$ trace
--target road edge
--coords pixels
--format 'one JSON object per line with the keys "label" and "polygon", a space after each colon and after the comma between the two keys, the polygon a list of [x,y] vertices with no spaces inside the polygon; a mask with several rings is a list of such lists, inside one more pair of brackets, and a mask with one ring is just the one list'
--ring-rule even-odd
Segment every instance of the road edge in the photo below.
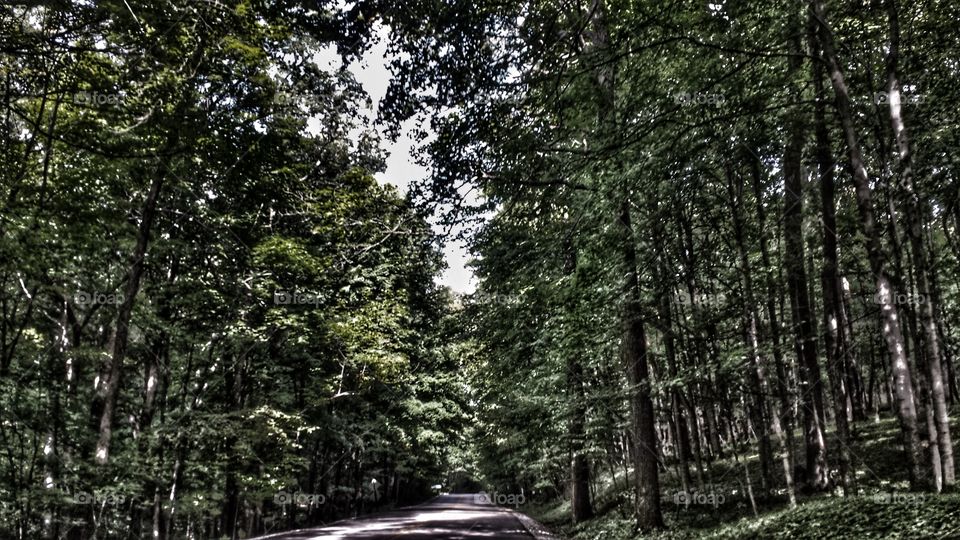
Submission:
{"label": "road edge", "polygon": [[510,513],[516,518],[527,532],[536,540],[566,540],[561,537],[547,528],[546,526],[529,516],[521,512],[515,510],[509,509]]}
{"label": "road edge", "polygon": [[434,496],[429,499],[418,504],[392,508],[392,509],[360,516],[344,518],[328,523],[315,525],[308,527],[277,532],[262,536],[250,537],[249,540],[266,540],[283,535],[292,534],[319,528],[334,526],[341,523],[352,521],[391,511],[400,510],[408,508],[414,508],[428,504],[440,496]]}

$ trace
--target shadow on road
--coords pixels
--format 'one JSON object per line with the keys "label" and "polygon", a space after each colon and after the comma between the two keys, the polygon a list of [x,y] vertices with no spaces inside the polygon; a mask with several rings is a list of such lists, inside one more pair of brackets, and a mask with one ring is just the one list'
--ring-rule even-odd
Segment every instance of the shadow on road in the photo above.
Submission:
{"label": "shadow on road", "polygon": [[474,495],[442,495],[424,504],[395,510],[375,516],[343,521],[324,527],[300,530],[261,537],[257,540],[360,539],[412,539],[417,540],[438,539],[470,539],[491,538],[507,540],[529,540],[533,537],[512,511],[482,501]]}

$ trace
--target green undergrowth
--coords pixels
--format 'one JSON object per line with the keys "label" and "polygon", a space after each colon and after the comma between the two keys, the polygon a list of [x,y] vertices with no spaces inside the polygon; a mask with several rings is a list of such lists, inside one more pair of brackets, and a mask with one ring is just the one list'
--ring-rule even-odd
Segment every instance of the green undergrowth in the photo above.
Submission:
{"label": "green undergrowth", "polygon": [[[576,525],[570,524],[570,501],[563,500],[540,506],[529,506],[524,510],[566,538],[575,540],[663,539],[868,538],[960,539],[960,492],[939,495],[909,492],[899,442],[899,430],[895,419],[887,417],[877,422],[870,420],[858,424],[850,449],[856,471],[856,490],[853,496],[841,497],[838,491],[810,495],[798,494],[798,507],[789,509],[784,494],[775,491],[765,498],[756,483],[760,476],[760,464],[754,449],[743,448],[711,463],[707,477],[723,498],[707,504],[679,504],[675,496],[681,486],[674,466],[661,474],[662,509],[667,529],[655,533],[637,534],[629,509],[630,494],[622,475],[614,482],[607,478],[600,482],[594,498],[595,518]],[[756,516],[744,486],[749,475],[755,495]],[[833,432],[828,434],[828,448],[837,448]],[[775,474],[776,485],[782,485],[782,474]],[[796,448],[797,456],[802,455],[802,448]]]}
{"label": "green undergrowth", "polygon": [[779,510],[706,529],[672,527],[668,530],[646,534],[633,534],[633,521],[613,513],[560,532],[567,538],[579,540],[656,539],[712,539],[716,540],[767,539],[891,539],[895,538],[938,539],[960,539],[960,494],[940,495],[924,494],[923,500],[900,503],[889,503],[870,496],[841,498],[823,497],[807,501],[796,508]]}

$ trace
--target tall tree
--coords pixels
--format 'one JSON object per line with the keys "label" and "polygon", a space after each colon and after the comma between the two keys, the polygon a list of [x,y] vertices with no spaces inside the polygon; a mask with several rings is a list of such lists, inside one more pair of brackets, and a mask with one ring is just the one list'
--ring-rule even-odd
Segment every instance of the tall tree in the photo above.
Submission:
{"label": "tall tree", "polygon": [[897,411],[903,437],[905,457],[911,485],[916,487],[920,479],[920,442],[917,427],[917,415],[915,403],[913,379],[905,352],[905,345],[900,323],[899,310],[895,302],[896,292],[887,268],[874,211],[873,194],[869,179],[851,109],[851,101],[844,73],[840,65],[834,44],[833,31],[825,14],[824,3],[820,0],[812,0],[811,6],[812,11],[817,20],[823,54],[834,91],[838,121],[844,134],[855,190],[861,225],[866,241],[866,247],[871,270],[873,274],[882,315],[882,329],[890,359],[897,402]]}
{"label": "tall tree", "polygon": [[918,336],[918,341],[923,344],[925,353],[927,376],[929,380],[935,426],[935,437],[939,455],[932,459],[940,459],[940,475],[935,472],[934,483],[938,492],[945,486],[955,485],[955,471],[946,392],[942,367],[940,341],[933,303],[936,297],[932,294],[927,248],[924,238],[925,221],[928,214],[928,205],[921,199],[914,180],[911,143],[904,119],[903,106],[906,102],[902,91],[898,69],[900,50],[899,14],[896,0],[886,0],[890,38],[890,44],[887,59],[887,100],[891,125],[900,162],[900,185],[904,193],[906,214],[908,222],[905,228],[910,243],[913,266],[917,287],[921,332]]}
{"label": "tall tree", "polygon": [[[803,409],[806,457],[805,478],[807,484],[814,489],[824,490],[829,482],[825,430],[826,419],[813,311],[811,304],[805,264],[805,246],[803,230],[803,184],[802,155],[805,139],[805,123],[797,110],[788,120],[787,137],[783,159],[784,191],[783,215],[785,246],[785,266],[793,327],[795,349],[801,374],[800,399]],[[790,67],[793,72],[798,72],[802,66],[801,24],[791,23],[788,37],[791,52]]]}

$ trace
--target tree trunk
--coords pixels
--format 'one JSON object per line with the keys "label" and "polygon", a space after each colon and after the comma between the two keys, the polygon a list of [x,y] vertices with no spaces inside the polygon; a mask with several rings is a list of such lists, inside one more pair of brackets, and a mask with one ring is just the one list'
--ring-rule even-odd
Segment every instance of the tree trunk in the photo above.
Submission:
{"label": "tree trunk", "polygon": [[[760,451],[763,477],[770,475],[769,467],[763,462],[770,459],[763,454],[770,454],[770,445],[765,429],[767,423],[763,421],[764,401],[763,396],[770,393],[769,386],[759,351],[757,332],[757,313],[753,289],[752,273],[744,240],[744,228],[742,216],[744,212],[742,183],[735,184],[728,170],[727,178],[730,194],[734,236],[738,253],[740,271],[743,277],[743,306],[749,359],[752,366],[748,375],[761,413],[761,422],[757,428],[763,430]],[[787,491],[791,507],[796,506],[795,487],[793,477],[791,451],[781,425],[780,414],[774,413],[769,415],[769,423],[778,443]],[[764,495],[769,494],[773,486],[772,478],[764,478]]]}
{"label": "tree trunk", "polygon": [[[759,227],[759,238],[761,254],[761,259],[764,269],[766,294],[765,305],[769,321],[770,337],[776,373],[776,388],[780,406],[778,421],[783,423],[783,430],[786,434],[787,449],[792,469],[794,462],[793,450],[795,447],[791,414],[790,398],[787,385],[788,377],[783,358],[780,335],[780,322],[776,311],[777,281],[774,277],[772,264],[767,243],[766,228],[766,212],[764,206],[761,171],[759,158],[751,151],[755,159],[751,159],[751,166],[752,186],[754,194]],[[794,481],[791,474],[790,482]]]}
{"label": "tree trunk", "polygon": [[[689,461],[692,457],[690,431],[685,413],[683,389],[679,381],[679,374],[677,362],[677,342],[673,324],[674,282],[670,280],[664,280],[656,293],[659,297],[658,314],[660,321],[666,362],[667,374],[669,378],[670,421],[675,433],[675,454],[677,458],[682,490],[689,491],[692,483]],[[653,230],[654,238],[657,249],[658,264],[663,276],[669,275],[671,264],[665,236],[664,225],[665,221],[656,220]],[[653,200],[653,211],[656,215],[660,211],[658,201]]]}
{"label": "tree trunk", "polygon": [[676,454],[680,470],[680,475],[683,489],[688,490],[692,482],[688,460],[692,454],[690,448],[690,435],[686,420],[684,416],[682,389],[676,382],[678,378],[676,347],[672,326],[671,296],[665,291],[660,298],[659,314],[662,324],[666,325],[663,338],[669,378],[671,382],[670,391],[670,403],[671,417],[675,426],[676,436]]}
{"label": "tree trunk", "polygon": [[[847,360],[849,352],[846,348],[848,341],[845,335],[847,327],[844,317],[837,244],[834,170],[834,163],[825,113],[825,101],[822,63],[813,62],[813,77],[816,94],[815,119],[816,155],[818,165],[821,193],[823,261],[821,282],[823,299],[824,339],[828,375],[830,379],[838,441],[837,453],[839,464],[840,483],[845,496],[848,492],[851,479],[850,466],[848,414]],[[810,39],[811,49],[817,53],[820,49],[813,22]]]}
{"label": "tree trunk", "polygon": [[108,464],[113,421],[119,392],[122,366],[127,351],[130,321],[144,270],[144,260],[160,194],[166,175],[166,167],[161,165],[155,174],[142,208],[135,248],[129,260],[128,275],[122,301],[119,307],[114,331],[111,340],[112,353],[106,371],[106,380],[102,381],[98,389],[98,397],[103,404],[103,408],[99,424],[99,437],[96,449],[95,460],[98,465]]}
{"label": "tree trunk", "polygon": [[[805,249],[803,239],[802,151],[805,137],[802,118],[794,111],[788,122],[786,143],[783,160],[784,188],[784,207],[783,214],[785,246],[785,266],[795,340],[795,348],[801,377],[800,398],[803,408],[806,457],[806,479],[809,486],[816,490],[825,489],[828,484],[827,451],[824,430],[825,417],[822,382],[816,344],[814,321],[810,301],[804,255]],[[799,37],[793,37],[791,42],[794,55],[789,61],[792,72],[798,70],[802,64]]]}
{"label": "tree trunk", "polygon": [[[663,520],[661,512],[654,409],[651,395],[644,319],[642,313],[634,232],[632,228],[629,189],[621,187],[617,196],[617,226],[623,278],[621,286],[623,305],[621,309],[621,358],[629,387],[630,429],[636,489],[635,511],[638,528],[645,530],[663,528]],[[617,130],[615,87],[615,63],[608,62],[596,70],[596,80],[601,102],[600,125],[602,134],[616,134]],[[609,34],[603,0],[594,0],[591,7],[589,39],[591,48],[604,54],[609,53]]]}
{"label": "tree trunk", "polygon": [[[890,45],[887,68],[888,82],[888,99],[890,118],[901,166],[901,186],[905,192],[906,211],[909,221],[906,229],[910,242],[918,296],[918,300],[922,330],[917,339],[925,345],[926,367],[930,388],[943,485],[952,486],[955,482],[955,472],[947,403],[943,373],[940,361],[940,344],[929,278],[931,271],[923,238],[924,219],[928,214],[926,204],[921,200],[913,180],[912,151],[901,108],[902,102],[900,84],[897,69],[899,58],[899,34],[898,11],[896,0],[887,0],[890,35]],[[941,486],[936,482],[938,492]]]}
{"label": "tree trunk", "polygon": [[[571,464],[571,504],[573,523],[579,523],[594,517],[590,497],[590,468],[584,449],[586,438],[585,428],[586,416],[586,398],[583,379],[584,372],[580,357],[580,340],[575,340],[571,347],[567,347],[567,386],[571,409],[568,432]],[[576,296],[576,283],[577,253],[572,238],[568,237],[566,248],[565,273],[570,281],[570,291],[564,303],[568,314],[567,322],[569,326],[575,325],[574,315]],[[568,327],[568,333],[577,331]]]}
{"label": "tree trunk", "polygon": [[625,278],[622,287],[624,305],[622,309],[622,361],[625,369],[630,390],[630,422],[634,448],[632,454],[636,479],[636,513],[639,529],[646,530],[664,527],[661,511],[655,429],[655,419],[648,371],[646,338],[640,303],[636,256],[629,203],[625,200],[621,205],[619,223],[621,230],[622,253]]}
{"label": "tree trunk", "polygon": [[848,395],[853,416],[852,421],[861,421],[866,419],[865,406],[864,384],[858,355],[854,347],[854,328],[850,315],[852,311],[852,299],[848,281],[840,276],[841,294],[839,305],[841,320],[845,322],[846,330],[840,335],[844,341],[842,346],[846,355],[847,381]]}
{"label": "tree trunk", "polygon": [[904,350],[904,341],[900,326],[899,310],[891,299],[895,298],[891,280],[886,268],[879,232],[874,215],[873,195],[853,119],[848,91],[844,75],[835,52],[832,32],[825,17],[822,0],[813,0],[811,6],[818,21],[822,45],[836,99],[836,108],[846,141],[852,171],[858,209],[865,238],[869,262],[876,284],[883,320],[883,332],[890,357],[897,402],[897,411],[902,433],[907,467],[911,487],[918,488],[920,445],[917,428],[917,418],[912,377]]}

